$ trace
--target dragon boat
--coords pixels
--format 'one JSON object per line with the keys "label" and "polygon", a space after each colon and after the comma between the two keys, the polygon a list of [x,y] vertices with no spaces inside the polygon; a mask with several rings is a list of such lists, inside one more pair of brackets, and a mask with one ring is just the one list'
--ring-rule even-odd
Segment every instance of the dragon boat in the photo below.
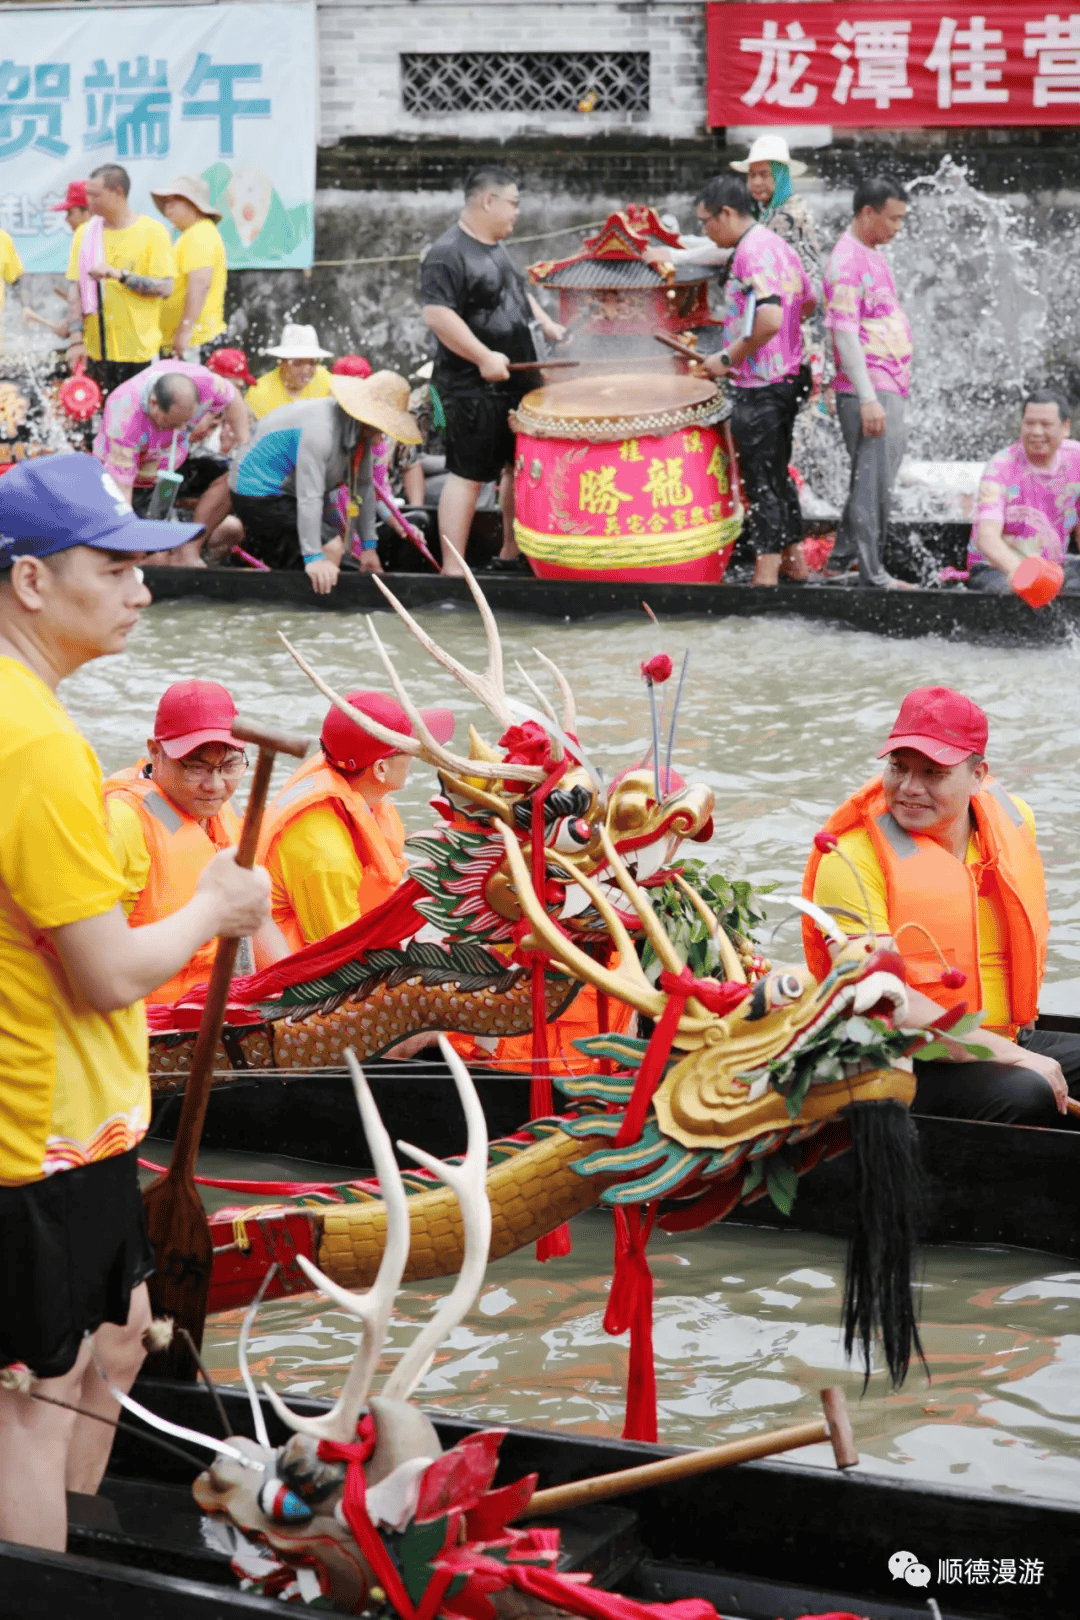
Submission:
{"label": "dragon boat", "polygon": [[[445,1048],[467,1125],[467,1150],[460,1165],[416,1153],[455,1201],[464,1237],[458,1280],[374,1392],[381,1351],[415,1236],[403,1177],[358,1063],[348,1060],[386,1211],[386,1239],[370,1289],[358,1296],[301,1259],[306,1278],[358,1322],[357,1350],[336,1402],[284,1400],[254,1387],[245,1350],[259,1301],[247,1313],[238,1348],[245,1393],[142,1380],[124,1406],[110,1473],[96,1497],[71,1496],[68,1554],[0,1545],[0,1574],[8,1612],[79,1614],[80,1620],[281,1614],[280,1598],[336,1612],[403,1620],[562,1620],[573,1614],[604,1620],[696,1620],[857,1613],[869,1620],[913,1620],[927,1611],[912,1590],[897,1601],[896,1571],[919,1565],[910,1587],[928,1586],[948,1559],[1010,1559],[1015,1570],[1039,1567],[1039,1605],[1046,1613],[1068,1613],[1072,1554],[1080,1513],[1075,1506],[770,1460],[712,1472],[737,1458],[514,1430],[484,1430],[417,1409],[410,1396],[440,1345],[455,1331],[483,1285],[493,1223],[485,1181],[488,1154],[483,1112],[461,1060]],[[943,1590],[942,1620],[1007,1620],[1030,1611],[1028,1581]],[[758,1438],[758,1455],[832,1437],[840,1466],[858,1465],[834,1403],[827,1423]],[[694,1111],[676,1083],[667,1100],[677,1114]]]}
{"label": "dragon boat", "polygon": [[[988,645],[1053,645],[1070,641],[1080,627],[1080,595],[1062,595],[1036,612],[1015,595],[987,595],[956,587],[887,592],[835,586],[783,586],[773,589],[746,584],[657,582],[648,584],[650,605],[661,618],[791,618],[898,639],[936,636]],[[157,602],[238,603],[335,613],[379,610],[384,606],[373,575],[343,572],[332,594],[317,597],[303,573],[227,568],[193,570],[146,567],[146,580]],[[496,613],[569,621],[608,616],[636,617],[640,613],[641,585],[620,580],[574,581],[493,575],[485,577],[485,590]],[[395,572],[389,576],[400,600],[414,610],[468,602],[467,590],[462,581],[426,573]],[[890,564],[902,578],[909,571],[893,557]]]}

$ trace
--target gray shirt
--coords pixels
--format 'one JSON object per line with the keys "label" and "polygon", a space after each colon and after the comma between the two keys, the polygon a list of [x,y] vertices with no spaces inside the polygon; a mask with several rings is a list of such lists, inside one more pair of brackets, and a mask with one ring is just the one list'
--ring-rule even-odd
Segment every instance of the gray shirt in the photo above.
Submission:
{"label": "gray shirt", "polygon": [[375,540],[375,500],[372,482],[372,446],[378,432],[353,418],[331,397],[283,405],[262,418],[238,461],[229,470],[229,488],[236,493],[251,498],[294,497],[297,509],[297,526],[302,552],[308,556],[321,550],[323,513],[327,494],[349,481],[352,458],[362,434],[368,435],[356,482],[355,496],[360,510],[354,526],[363,543]]}

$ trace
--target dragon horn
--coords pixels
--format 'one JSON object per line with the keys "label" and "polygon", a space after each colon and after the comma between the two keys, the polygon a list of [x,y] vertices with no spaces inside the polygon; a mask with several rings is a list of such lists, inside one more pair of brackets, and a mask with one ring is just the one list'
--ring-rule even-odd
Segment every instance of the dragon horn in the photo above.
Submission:
{"label": "dragon horn", "polygon": [[599,830],[601,844],[619,886],[630,901],[638,915],[647,938],[662,966],[677,975],[683,972],[685,965],[664,929],[646,896],[633,879],[618,853],[606,828],[601,826]]}
{"label": "dragon horn", "polygon": [[373,575],[378,588],[417,640],[432,657],[455,675],[489,710],[505,729],[513,724],[504,686],[502,651],[497,627],[489,605],[470,570],[445,536],[442,543],[461,560],[467,583],[481,615],[487,637],[489,658],[487,672],[481,676],[470,670],[444,649],[419,625],[378,574]]}
{"label": "dragon horn", "polygon": [[[381,724],[351,705],[322,679],[280,631],[279,638],[297,664],[323,696],[366,733],[380,741],[388,744],[397,752],[406,753],[459,777],[475,777],[489,781],[502,781],[508,773],[516,780],[524,780],[540,784],[548,775],[542,767],[524,764],[511,766],[479,760],[461,759],[431,739],[431,747],[417,736],[409,736]],[[402,703],[408,713],[408,704]]]}
{"label": "dragon horn", "polygon": [[555,679],[563,698],[563,730],[569,735],[575,735],[577,724],[576,704],[571,686],[566,676],[554,662],[537,648],[533,648],[534,653],[551,672]]}
{"label": "dragon horn", "polygon": [[627,975],[614,972],[595,961],[565,936],[544,910],[533,889],[529,872],[517,840],[508,828],[500,827],[516,896],[536,938],[545,946],[554,959],[580,978],[653,1019],[659,1018],[666,1003],[665,995],[646,983],[645,987]]}
{"label": "dragon horn", "polygon": [[263,1388],[279,1417],[294,1431],[346,1443],[353,1440],[383,1345],[397,1293],[408,1258],[410,1243],[410,1221],[407,1198],[391,1143],[354,1052],[350,1047],[345,1053],[367,1141],[370,1148],[386,1210],[386,1244],[375,1281],[362,1298],[328,1278],[304,1256],[296,1257],[312,1283],[349,1315],[364,1324],[362,1340],[337,1401],[330,1413],[313,1420],[295,1415],[267,1385]]}
{"label": "dragon horn", "polygon": [[747,983],[746,974],[738,955],[731,943],[721,922],[701,895],[687,883],[680,873],[676,872],[673,876],[675,885],[685,897],[709,929],[721,960],[726,979],[730,981]]}
{"label": "dragon horn", "polygon": [[429,1170],[453,1190],[460,1207],[464,1233],[464,1257],[455,1286],[393,1370],[382,1391],[383,1398],[407,1400],[428,1367],[438,1347],[472,1307],[484,1281],[491,1243],[492,1215],[486,1185],[488,1138],[485,1117],[469,1071],[444,1035],[439,1037],[439,1046],[453,1076],[467,1121],[467,1151],[460,1165],[447,1164],[402,1141],[398,1149]]}
{"label": "dragon horn", "polygon": [[521,676],[550,720],[557,725],[558,721],[553,705],[538,685],[519,662],[515,660],[515,666]]}
{"label": "dragon horn", "polygon": [[555,850],[547,850],[546,857],[548,863],[561,867],[586,893],[603,920],[620,955],[623,970],[644,992],[651,993],[654,989],[641,966],[634,943],[617,911],[597,883],[582,873],[568,857]]}

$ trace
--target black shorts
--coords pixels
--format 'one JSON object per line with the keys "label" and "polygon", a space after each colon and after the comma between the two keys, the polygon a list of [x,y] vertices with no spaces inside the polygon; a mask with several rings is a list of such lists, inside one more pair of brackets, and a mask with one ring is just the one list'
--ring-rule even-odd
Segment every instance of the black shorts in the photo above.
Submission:
{"label": "black shorts", "polygon": [[505,467],[513,463],[515,451],[515,437],[507,418],[516,401],[513,395],[493,390],[442,398],[445,418],[446,471],[467,480],[482,484],[499,480]]}
{"label": "black shorts", "polygon": [[244,526],[244,549],[271,568],[301,570],[304,566],[299,537],[296,498],[286,495],[256,497],[231,492],[232,511]]}
{"label": "black shorts", "polygon": [[155,1272],[154,1255],[148,1237],[138,1179],[137,1148],[21,1187],[0,1187],[0,1366],[22,1361],[40,1378],[60,1377],[74,1366],[83,1338],[105,1322],[126,1325],[132,1291]]}
{"label": "black shorts", "polygon": [[104,398],[123,383],[146,369],[153,361],[128,362],[107,360],[105,362],[87,357],[86,371],[98,384]]}

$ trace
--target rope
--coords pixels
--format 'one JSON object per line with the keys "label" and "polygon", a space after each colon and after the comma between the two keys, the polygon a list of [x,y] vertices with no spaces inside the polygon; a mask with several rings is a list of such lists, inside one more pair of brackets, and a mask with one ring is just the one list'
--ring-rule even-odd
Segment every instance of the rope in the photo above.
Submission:
{"label": "rope", "polygon": [[[421,257],[420,251],[410,253],[324,260],[313,261],[312,268],[335,267],[397,263],[419,261]],[[606,221],[599,220],[532,235],[513,238],[516,245],[542,241],[556,237],[599,228]]]}

